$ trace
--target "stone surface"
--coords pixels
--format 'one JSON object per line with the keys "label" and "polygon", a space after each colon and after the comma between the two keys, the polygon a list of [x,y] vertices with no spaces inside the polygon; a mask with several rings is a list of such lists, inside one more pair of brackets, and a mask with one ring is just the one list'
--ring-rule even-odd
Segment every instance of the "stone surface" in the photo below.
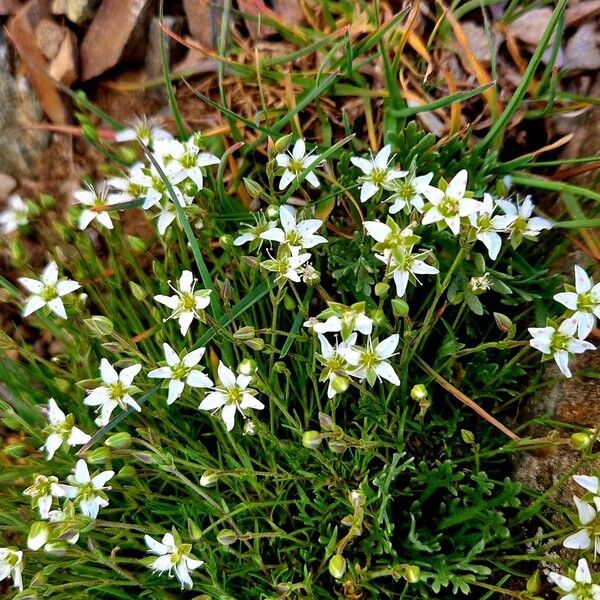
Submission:
{"label": "stone surface", "polygon": [[[153,17],[150,22],[148,39],[149,38],[145,67],[149,79],[156,79],[162,77],[162,60],[160,42],[160,21],[158,17]],[[166,34],[163,35],[164,42],[170,65],[183,58],[186,52],[186,48],[174,40]],[[182,35],[185,27],[185,19],[182,17],[170,16],[164,16],[163,21],[165,26],[176,34]],[[162,94],[166,93],[163,86],[161,86]]]}
{"label": "stone surface", "polygon": [[52,5],[52,13],[59,15],[65,15],[67,19],[76,24],[81,24],[90,19],[93,14],[93,10],[97,3],[97,0],[53,0]]}
{"label": "stone surface", "polygon": [[597,23],[591,21],[581,25],[574,34],[567,42],[564,55],[564,67],[573,70],[583,69],[588,70],[597,70],[600,66],[600,32]]}
{"label": "stone surface", "polygon": [[189,31],[194,40],[209,48],[216,48],[218,38],[221,26],[221,13],[223,6],[223,0],[183,0],[183,5],[187,20]]}
{"label": "stone surface", "polygon": [[14,177],[6,173],[0,172],[0,199],[4,200],[9,196],[12,191],[16,188],[17,182]]}
{"label": "stone surface", "polygon": [[86,32],[80,48],[81,60],[81,77],[83,82],[96,77],[118,64],[122,66],[143,62],[145,57],[148,38],[148,26],[155,4],[155,0],[133,0],[126,2],[122,0],[103,0]]}
{"label": "stone surface", "polygon": [[33,94],[28,82],[24,77],[12,75],[10,53],[7,39],[2,31],[0,33],[0,149],[0,171],[6,176],[17,178],[31,175],[37,158],[47,145],[50,135],[45,131],[33,130],[28,126],[41,120],[43,115],[40,105]]}
{"label": "stone surface", "polygon": [[552,9],[547,7],[527,11],[510,24],[509,29],[513,36],[529,45],[534,46],[538,45],[552,15]]}

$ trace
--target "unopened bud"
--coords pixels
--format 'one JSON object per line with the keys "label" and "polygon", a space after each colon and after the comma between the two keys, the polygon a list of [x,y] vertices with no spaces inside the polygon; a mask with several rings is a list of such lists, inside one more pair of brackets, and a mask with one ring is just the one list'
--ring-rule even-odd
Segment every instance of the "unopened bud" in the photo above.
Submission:
{"label": "unopened bud", "polygon": [[331,385],[333,389],[334,389],[336,393],[344,393],[348,389],[349,385],[349,378],[339,375],[335,375],[331,381]]}
{"label": "unopened bud", "polygon": [[288,134],[278,139],[274,142],[274,149],[276,153],[283,153],[288,147],[292,137],[292,134]]}
{"label": "unopened bud", "polygon": [[408,583],[416,583],[420,581],[420,568],[415,565],[410,565],[406,567],[404,575],[405,578]]}
{"label": "unopened bud", "polygon": [[587,448],[590,444],[592,439],[588,433],[584,432],[576,432],[571,435],[570,441],[570,445],[577,450],[583,450]]}
{"label": "unopened bud", "polygon": [[257,363],[252,359],[246,358],[239,363],[238,368],[238,372],[243,375],[247,376],[251,376],[255,374],[257,370]]}
{"label": "unopened bud", "polygon": [[428,392],[426,386],[423,384],[417,384],[412,387],[410,394],[411,398],[416,401],[422,401],[428,398]]}
{"label": "unopened bud", "polygon": [[319,447],[322,442],[322,435],[317,431],[312,430],[303,432],[302,441],[302,445],[306,448],[313,450],[315,450]]}
{"label": "unopened bud", "polygon": [[252,349],[259,352],[263,350],[265,346],[265,341],[261,338],[254,338],[249,340],[248,339],[245,343],[245,344]]}
{"label": "unopened bud", "polygon": [[37,551],[47,543],[49,535],[49,529],[48,524],[42,521],[38,521],[31,525],[27,541],[27,546],[30,550]]}
{"label": "unopened bud", "polygon": [[309,287],[313,287],[319,284],[321,280],[321,274],[311,265],[309,265],[304,268],[302,279],[305,284]]}
{"label": "unopened bud", "polygon": [[44,551],[50,554],[61,556],[65,554],[68,550],[68,544],[63,541],[49,541],[44,547]]}
{"label": "unopened bud", "polygon": [[111,459],[111,453],[109,448],[105,447],[99,447],[90,452],[86,459],[89,464],[102,464]]}
{"label": "unopened bud", "polygon": [[119,449],[124,449],[130,447],[132,440],[131,435],[127,432],[119,432],[112,435],[105,440],[104,444],[110,448]]}
{"label": "unopened bud", "polygon": [[406,301],[398,298],[394,298],[391,302],[392,308],[393,313],[396,317],[403,318],[407,316],[409,312],[409,307]]}
{"label": "unopened bud", "polygon": [[347,447],[346,443],[340,440],[330,439],[328,442],[329,449],[333,452],[337,454],[343,454],[345,451]]}
{"label": "unopened bud", "polygon": [[223,234],[219,239],[219,241],[221,248],[226,249],[231,249],[233,246],[234,237],[229,234]]}
{"label": "unopened bud", "polygon": [[318,415],[319,423],[322,429],[326,431],[332,431],[335,426],[333,419],[328,415],[324,413],[320,412]]}
{"label": "unopened bud", "polygon": [[214,471],[209,469],[204,472],[200,479],[200,485],[204,487],[212,487],[217,484],[218,478],[218,474]]}
{"label": "unopened bud", "polygon": [[263,188],[259,184],[252,180],[244,177],[243,180],[245,186],[248,193],[252,198],[256,198],[260,197],[263,192]]}
{"label": "unopened bud", "polygon": [[240,328],[233,334],[233,338],[237,340],[242,340],[244,341],[255,337],[255,331],[254,327],[250,326],[245,326]]}
{"label": "unopened bud", "polygon": [[256,426],[253,420],[246,420],[244,424],[243,431],[243,435],[254,436],[256,433]]}
{"label": "unopened bud", "polygon": [[227,546],[231,545],[237,541],[237,535],[233,530],[229,529],[225,529],[220,531],[217,535],[217,541],[222,545]]}
{"label": "unopened bud", "polygon": [[187,196],[192,197],[196,197],[199,192],[199,188],[191,179],[187,179],[179,186],[182,192]]}
{"label": "unopened bud", "polygon": [[136,236],[128,235],[127,240],[130,246],[134,252],[139,253],[146,251],[146,243],[140,238]]}
{"label": "unopened bud", "polygon": [[382,282],[380,282],[375,285],[374,290],[376,296],[385,298],[387,295],[390,288],[389,284]]}
{"label": "unopened bud", "polygon": [[265,212],[268,219],[271,220],[278,219],[279,213],[279,208],[274,205],[270,205],[266,208]]}
{"label": "unopened bud", "polygon": [[331,575],[336,579],[342,578],[346,571],[346,561],[342,555],[336,554],[330,560],[328,565],[328,569]]}
{"label": "unopened bud", "polygon": [[97,315],[83,320],[84,325],[91,336],[96,337],[103,337],[111,334],[114,328],[111,320],[104,316],[100,315]]}
{"label": "unopened bud", "polygon": [[526,591],[530,593],[539,593],[541,590],[541,578],[539,570],[536,569],[529,578],[526,585]]}
{"label": "unopened bud", "polygon": [[494,312],[493,315],[496,324],[499,329],[504,332],[507,333],[511,331],[513,327],[513,324],[510,318],[503,314],[502,313]]}
{"label": "unopened bud", "polygon": [[146,290],[140,285],[132,281],[129,282],[130,289],[132,294],[136,300],[141,301],[146,297]]}

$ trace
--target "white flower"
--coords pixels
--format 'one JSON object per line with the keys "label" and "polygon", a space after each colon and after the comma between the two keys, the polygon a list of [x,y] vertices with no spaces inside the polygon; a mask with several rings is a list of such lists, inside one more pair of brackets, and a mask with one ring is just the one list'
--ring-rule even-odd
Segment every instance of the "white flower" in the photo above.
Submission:
{"label": "white flower", "polygon": [[279,211],[281,227],[271,228],[261,234],[262,239],[273,241],[300,249],[309,249],[319,244],[327,243],[327,238],[314,234],[323,224],[323,221],[316,219],[309,219],[297,222],[296,217],[296,210],[292,207],[288,205],[282,205]]}
{"label": "white flower", "polygon": [[600,481],[598,477],[594,476],[575,475],[571,478],[579,485],[588,491],[597,496],[599,496],[599,502],[600,500]]}
{"label": "white flower", "polygon": [[501,248],[502,242],[499,232],[505,231],[510,225],[512,217],[505,215],[493,215],[496,206],[493,197],[489,194],[485,192],[483,201],[481,204],[479,212],[470,214],[469,219],[471,224],[475,230],[476,238],[484,244],[488,251],[489,256],[491,260],[495,260],[497,257]]}
{"label": "white flower", "polygon": [[171,133],[157,126],[154,119],[150,119],[143,117],[135,121],[131,127],[126,128],[116,132],[114,138],[116,142],[126,142],[140,139],[145,146],[152,147],[155,140],[169,139],[173,137]]}
{"label": "white flower", "polygon": [[317,355],[318,361],[324,366],[319,379],[321,381],[328,381],[328,386],[327,395],[331,400],[337,393],[341,393],[347,389],[348,385],[348,375],[352,375],[352,371],[357,364],[359,359],[359,353],[352,348],[356,342],[357,337],[356,333],[351,334],[347,339],[333,347],[324,335],[319,333],[318,336],[321,347],[321,352]]}
{"label": "white flower", "polygon": [[124,410],[129,406],[141,413],[141,408],[137,402],[131,397],[130,392],[138,391],[136,387],[131,385],[135,377],[140,371],[142,367],[138,364],[125,368],[118,374],[106,358],[102,358],[100,366],[101,379],[104,384],[88,392],[88,396],[84,399],[84,404],[90,406],[97,406],[97,412],[101,413],[96,421],[99,426],[103,426],[107,425],[115,408],[120,407]]}
{"label": "white flower", "polygon": [[22,276],[18,281],[32,294],[27,301],[23,311],[23,316],[25,317],[45,306],[62,319],[67,319],[65,308],[61,297],[71,293],[81,287],[79,283],[75,281],[67,279],[58,279],[58,268],[56,262],[51,261],[46,267],[42,273],[40,281]]}
{"label": "white flower", "polygon": [[243,229],[238,236],[234,239],[233,244],[236,246],[241,246],[249,242],[257,240],[263,240],[267,239],[266,235],[268,235],[269,231],[277,227],[278,223],[275,221],[267,221],[265,217],[260,213],[257,218],[257,223],[253,226],[250,225]]}
{"label": "white flower", "polygon": [[410,173],[403,179],[396,179],[383,186],[394,193],[386,200],[393,203],[389,209],[389,214],[395,214],[407,208],[414,207],[418,212],[422,212],[424,207],[424,190],[430,183],[433,177],[433,173],[429,173],[425,175],[419,176]]}
{"label": "white flower", "polygon": [[423,216],[422,225],[440,222],[445,222],[454,235],[460,234],[461,218],[469,216],[479,211],[482,203],[471,198],[465,197],[468,175],[467,171],[463,169],[457,173],[449,183],[445,191],[433,186],[427,186],[423,189],[423,193],[431,204]]}
{"label": "white flower", "polygon": [[49,513],[52,503],[54,497],[65,497],[65,486],[58,483],[58,479],[53,476],[48,477],[43,475],[37,475],[34,480],[34,483],[29,487],[25,489],[23,493],[31,498],[32,507],[38,509],[42,519],[48,518]]}
{"label": "white flower", "polygon": [[343,339],[347,339],[354,331],[367,335],[371,334],[373,327],[373,320],[365,314],[366,307],[366,303],[362,302],[356,303],[350,306],[346,306],[342,304],[333,302],[328,302],[328,308],[319,315],[319,319],[326,319],[323,322],[316,318],[312,318],[305,322],[304,326],[312,329],[317,333],[337,333],[341,332]]}
{"label": "white flower", "polygon": [[600,600],[600,585],[592,583],[592,576],[586,559],[581,558],[578,562],[574,580],[568,577],[555,573],[550,573],[548,577],[549,581],[559,587],[562,592],[566,592],[566,595],[561,596],[562,600]]}
{"label": "white flower", "polygon": [[7,198],[7,207],[0,214],[0,232],[7,235],[17,230],[19,226],[28,225],[29,207],[18,194],[13,194]]}
{"label": "white flower", "polygon": [[510,201],[501,199],[497,200],[497,204],[501,207],[505,214],[511,218],[507,228],[510,232],[510,237],[518,239],[522,236],[531,239],[537,237],[542,230],[551,229],[553,225],[549,220],[539,217],[531,217],[533,210],[533,204],[531,196],[527,196],[520,204],[515,204]]}
{"label": "white flower", "polygon": [[166,533],[163,537],[160,543],[148,535],[143,536],[149,552],[158,556],[149,566],[155,572],[162,573],[167,572],[169,577],[173,577],[173,570],[177,578],[181,583],[181,589],[187,587],[190,589],[194,586],[189,572],[198,568],[205,563],[190,556],[192,548],[191,544],[177,543],[172,533]]}
{"label": "white flower", "polygon": [[425,262],[425,259],[431,255],[429,251],[418,253],[414,253],[410,250],[401,249],[395,252],[385,250],[382,255],[376,253],[375,257],[388,265],[388,274],[392,275],[395,283],[398,297],[402,297],[405,295],[408,283],[411,278],[417,283],[420,281],[414,275],[421,274],[433,275],[440,273],[437,268]]}
{"label": "white flower", "polygon": [[105,484],[114,476],[114,471],[104,471],[90,478],[88,466],[84,460],[80,459],[77,463],[73,475],[69,475],[68,480],[70,485],[64,487],[67,497],[73,499],[83,514],[95,520],[100,508],[108,506],[109,504],[105,491],[112,489]]}
{"label": "white flower", "polygon": [[114,196],[109,197],[108,193],[109,189],[108,185],[103,184],[96,190],[92,185],[88,184],[86,189],[80,189],[73,193],[74,197],[78,203],[91,208],[86,208],[80,213],[78,224],[80,230],[86,229],[92,221],[96,220],[99,224],[108,229],[113,229],[113,224],[108,211],[104,210],[92,210],[95,208],[103,207],[114,202]]}
{"label": "white flower", "polygon": [[158,295],[154,296],[154,300],[169,307],[173,312],[165,321],[172,318],[176,318],[180,327],[181,335],[185,336],[194,318],[203,319],[202,311],[210,304],[210,298],[211,290],[201,289],[194,291],[196,280],[190,271],[184,270],[180,276],[178,289],[174,288],[169,281],[168,284],[175,293],[173,296]]}
{"label": "white flower", "polygon": [[65,441],[69,447],[85,444],[90,440],[90,436],[79,429],[75,424],[73,415],[66,416],[64,412],[60,409],[54,399],[50,398],[48,402],[47,416],[50,425],[43,430],[48,436],[44,445],[41,449],[47,451],[47,460],[51,460],[58,449]]}
{"label": "white flower", "polygon": [[116,204],[141,200],[147,201],[147,188],[135,182],[140,178],[144,176],[144,163],[136,163],[130,167],[128,175],[124,175],[120,177],[114,177],[107,180],[106,184],[112,189],[118,190],[109,195],[109,203]]}
{"label": "white flower", "polygon": [[10,576],[13,581],[13,586],[17,588],[21,591],[23,590],[22,572],[23,566],[23,552],[11,547],[6,548],[0,548],[0,582]]}
{"label": "white flower", "polygon": [[565,306],[570,310],[575,311],[573,317],[577,322],[577,327],[578,337],[583,340],[590,334],[596,323],[596,318],[600,318],[600,283],[593,285],[591,280],[583,269],[576,265],[575,268],[575,284],[576,292],[565,292],[559,293],[554,296],[554,300]]}
{"label": "white flower", "polygon": [[381,149],[376,156],[369,159],[357,157],[350,157],[351,162],[365,174],[358,179],[362,184],[360,188],[360,201],[365,202],[371,198],[383,187],[391,181],[405,176],[409,172],[392,169],[389,166],[390,162],[391,146],[388,144]]}
{"label": "white flower", "polygon": [[580,340],[574,337],[578,325],[576,319],[573,318],[564,320],[559,327],[550,326],[538,328],[529,328],[529,333],[533,336],[529,344],[540,351],[545,355],[552,355],[561,371],[569,379],[572,375],[568,365],[569,358],[569,354],[579,354],[596,348],[591,343]]}
{"label": "white flower", "polygon": [[218,372],[220,384],[202,400],[199,406],[199,410],[206,410],[215,411],[221,408],[221,417],[225,424],[227,431],[231,431],[234,427],[236,410],[245,418],[244,410],[250,408],[260,410],[264,409],[264,404],[255,398],[256,390],[248,387],[252,380],[251,376],[240,374],[236,376],[233,371],[219,361]]}
{"label": "white flower", "polygon": [[303,271],[302,265],[308,261],[311,257],[310,253],[299,254],[299,248],[293,246],[289,248],[289,252],[279,252],[277,258],[266,260],[261,263],[262,267],[277,274],[275,279],[279,283],[283,283],[286,278],[297,283],[301,281],[300,275]]}
{"label": "white flower", "polygon": [[203,189],[204,178],[202,170],[208,166],[220,164],[220,159],[214,155],[207,152],[203,152],[196,143],[192,137],[184,143],[173,139],[156,141],[155,146],[155,154],[157,158],[164,166],[165,173],[173,185],[178,184],[187,179],[191,180],[196,186],[199,191]]}
{"label": "white flower", "polygon": [[593,545],[595,556],[600,552],[600,531],[597,526],[594,526],[597,517],[597,513],[600,502],[600,498],[594,498],[596,506],[596,508],[590,504],[582,500],[576,496],[572,496],[578,512],[578,517],[581,525],[581,529],[575,533],[567,537],[563,542],[564,548],[584,550],[590,549]]}
{"label": "white flower", "polygon": [[402,229],[394,220],[388,217],[387,222],[383,223],[379,221],[365,221],[363,224],[368,234],[378,243],[374,245],[374,250],[381,251],[386,249],[411,248],[420,240],[420,237],[415,235],[411,227],[406,227]]}
{"label": "white flower", "polygon": [[395,334],[379,342],[374,348],[370,337],[367,341],[367,347],[355,346],[354,349],[358,354],[358,360],[352,375],[362,381],[365,377],[370,385],[374,385],[377,379],[384,379],[397,386],[400,385],[400,381],[394,369],[388,361],[395,353],[399,340],[399,335]]}
{"label": "white flower", "polygon": [[[161,210],[158,215],[157,222],[157,228],[161,236],[163,236],[168,228],[178,217],[178,213],[177,208],[173,202],[168,200],[161,206]],[[174,188],[174,190],[180,206],[184,210],[193,204],[193,198],[184,194],[182,194],[178,188]]]}
{"label": "white flower", "polygon": [[[306,147],[303,139],[298,139],[295,143],[291,153],[280,153],[276,155],[275,159],[279,167],[285,168],[279,182],[279,190],[283,190],[288,187],[293,180],[299,178],[302,173],[315,162],[319,162],[319,156],[311,153],[306,154]],[[314,172],[313,170],[306,175],[305,179],[315,188],[319,187],[319,181]]]}
{"label": "white flower", "polygon": [[180,397],[186,384],[195,388],[206,388],[214,386],[212,380],[202,372],[201,367],[195,368],[205,353],[205,348],[199,348],[187,354],[181,359],[169,344],[163,342],[163,345],[167,366],[153,370],[148,373],[149,378],[169,379],[167,405],[171,404]]}

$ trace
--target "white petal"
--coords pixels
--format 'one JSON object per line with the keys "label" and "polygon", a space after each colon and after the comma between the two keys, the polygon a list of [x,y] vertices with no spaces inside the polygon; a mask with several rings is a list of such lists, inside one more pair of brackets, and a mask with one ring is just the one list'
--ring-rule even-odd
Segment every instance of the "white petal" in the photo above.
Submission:
{"label": "white petal", "polygon": [[105,471],[100,473],[92,478],[92,484],[95,489],[100,489],[104,488],[106,484],[114,475],[114,471]]}
{"label": "white petal", "polygon": [[557,573],[550,573],[548,576],[548,580],[552,583],[559,587],[562,591],[569,592],[576,588],[576,582],[569,578],[564,576]]}
{"label": "white petal", "polygon": [[178,320],[178,323],[180,327],[180,332],[182,336],[186,335],[195,317],[195,313],[191,311],[187,311],[182,313]]}
{"label": "white petal", "polygon": [[198,154],[195,161],[197,166],[202,167],[220,164],[220,159],[214,155],[206,152],[202,152]]}
{"label": "white petal", "polygon": [[86,463],[83,459],[79,459],[76,464],[74,473],[75,477],[75,481],[80,484],[89,482],[90,480],[89,472],[88,467]]}
{"label": "white petal", "polygon": [[169,382],[167,404],[169,405],[171,404],[180,397],[184,389],[185,385],[183,381],[174,379]]}
{"label": "white petal", "polygon": [[86,444],[91,438],[91,436],[85,433],[77,427],[72,427],[71,432],[67,440],[68,445],[73,446]]}
{"label": "white petal", "polygon": [[164,555],[160,556],[151,564],[151,568],[155,571],[162,572],[170,571],[171,567],[172,567],[171,556],[169,553]]}
{"label": "white petal", "polygon": [[28,291],[33,294],[39,294],[45,285],[40,281],[30,278],[26,277],[22,277],[18,279],[18,280],[21,285]]}
{"label": "white petal", "polygon": [[576,506],[578,512],[578,516],[580,521],[582,525],[587,525],[593,521],[596,516],[596,510],[588,503],[573,495],[573,500]]}
{"label": "white petal", "polygon": [[58,280],[58,267],[55,261],[51,261],[45,268],[41,275],[41,279],[45,284],[50,285],[54,285]]}
{"label": "white petal", "polygon": [[572,374],[568,366],[569,358],[568,352],[563,350],[564,351],[558,351],[553,354],[555,361],[558,366],[560,370],[564,375],[565,377],[570,378]]}
{"label": "white petal", "polygon": [[196,368],[190,371],[187,377],[186,382],[189,386],[196,388],[208,388],[213,386],[213,382],[209,377]]}
{"label": "white petal", "polygon": [[590,548],[592,544],[591,539],[589,533],[587,529],[581,529],[581,530],[569,536],[563,541],[563,545],[565,548],[586,550]]}
{"label": "white petal", "polygon": [[106,358],[102,358],[100,366],[100,373],[103,381],[108,384],[115,384],[119,381],[119,377],[116,371],[108,361]]}
{"label": "white petal", "polygon": [[188,569],[185,560],[181,560],[175,567],[176,575],[182,585],[181,586],[183,590],[186,587],[190,589],[193,587],[193,583],[188,571]]}
{"label": "white petal", "polygon": [[381,362],[375,367],[375,371],[379,376],[393,384],[399,387],[400,383],[400,380],[398,376],[392,366],[387,362]]}
{"label": "white petal", "polygon": [[575,579],[577,583],[591,584],[592,580],[590,570],[588,564],[586,560],[582,558],[578,561],[578,565],[576,571]]}
{"label": "white petal", "polygon": [[183,358],[182,362],[185,367],[190,368],[197,365],[203,356],[205,352],[205,348],[201,347],[189,353]]}
{"label": "white petal", "polygon": [[88,406],[97,406],[102,405],[109,401],[110,398],[108,389],[104,386],[100,386],[90,391],[89,391],[87,396],[84,400],[84,404]]}
{"label": "white petal", "polygon": [[374,164],[377,168],[382,170],[387,168],[391,152],[391,145],[387,144],[377,154],[374,159]]}
{"label": "white petal", "polygon": [[279,182],[279,190],[281,191],[288,187],[295,177],[293,173],[289,170],[286,169],[282,175]]}
{"label": "white petal", "polygon": [[80,230],[86,229],[92,221],[96,218],[99,213],[89,210],[83,210],[80,214],[78,221],[78,226]]}
{"label": "white petal", "polygon": [[571,310],[576,310],[578,302],[578,295],[573,292],[561,292],[554,295],[553,299]]}
{"label": "white petal", "polygon": [[125,386],[129,386],[132,382],[135,377],[140,371],[142,367],[140,364],[136,364],[129,367],[125,368],[121,371],[119,375],[119,379]]}
{"label": "white petal", "polygon": [[149,372],[148,375],[149,378],[159,378],[164,379],[171,378],[173,375],[172,371],[170,367],[160,367]]}
{"label": "white petal", "polygon": [[250,408],[260,410],[264,409],[265,405],[257,399],[250,394],[244,394],[243,399],[240,405],[242,409]]}
{"label": "white petal", "polygon": [[227,431],[231,431],[234,427],[235,421],[236,406],[233,404],[228,404],[222,407],[221,413],[221,417],[225,425]]}
{"label": "white petal", "polygon": [[218,367],[218,375],[222,385],[228,388],[232,387],[236,385],[236,377],[232,370],[230,369],[220,361]]}
{"label": "white petal", "polygon": [[409,275],[408,271],[396,271],[393,276],[394,280],[397,290],[397,296],[400,297],[404,296],[407,286],[409,279]]}
{"label": "white petal", "polygon": [[32,296],[26,303],[23,310],[23,317],[26,317],[38,310],[46,305],[46,302],[39,296]]}
{"label": "white petal", "polygon": [[94,497],[90,499],[82,500],[79,505],[81,512],[85,515],[93,519],[97,517],[101,503],[101,499],[97,497]]}
{"label": "white petal", "polygon": [[453,178],[448,185],[447,192],[448,195],[455,198],[463,198],[466,190],[467,182],[468,178],[468,174],[467,170],[463,169],[456,174]]}
{"label": "white petal", "polygon": [[577,265],[576,264],[574,268],[575,272],[575,284],[577,293],[580,294],[586,293],[590,291],[592,287],[592,284],[584,269]]}
{"label": "white petal", "polygon": [[305,177],[305,178],[313,188],[317,188],[321,185],[315,173],[311,171],[311,172],[307,173]]}
{"label": "white petal", "polygon": [[73,280],[63,279],[56,284],[56,290],[58,295],[61,296],[71,293],[75,291],[81,287],[79,283]]}
{"label": "white petal", "polygon": [[213,410],[219,408],[224,405],[227,401],[226,395],[220,392],[210,392],[201,402],[199,406],[199,410]]}
{"label": "white petal", "polygon": [[597,494],[600,492],[599,478],[595,476],[575,475],[571,478],[579,485],[588,491]]}
{"label": "white petal", "polygon": [[182,293],[187,293],[191,292],[191,290],[194,278],[192,272],[188,270],[184,270],[181,275],[179,281],[179,288]]}
{"label": "white petal", "polygon": [[399,341],[399,334],[393,334],[378,344],[375,350],[378,358],[387,358],[393,355],[398,345]]}
{"label": "white petal", "polygon": [[148,535],[144,535],[144,540],[150,552],[157,555],[162,555],[166,554],[169,550],[167,546],[159,542]]}
{"label": "white petal", "polygon": [[387,225],[379,221],[365,221],[363,224],[368,234],[378,242],[383,242],[391,233],[391,228]]}
{"label": "white petal", "polygon": [[61,446],[63,442],[63,439],[61,435],[57,433],[51,433],[48,437],[43,447],[47,453],[47,460],[51,460],[56,452]]}
{"label": "white petal", "polygon": [[67,319],[67,314],[62,300],[59,296],[47,302],[48,308],[55,314],[59,317],[63,319]]}
{"label": "white petal", "polygon": [[364,203],[375,195],[378,191],[379,187],[371,182],[368,181],[362,184],[360,196],[360,201]]}
{"label": "white petal", "polygon": [[288,205],[284,205],[280,207],[279,215],[281,224],[283,228],[286,232],[292,231],[296,229],[296,212],[294,208]]}
{"label": "white petal", "polygon": [[363,158],[355,157],[351,157],[350,160],[353,164],[361,170],[365,175],[369,175],[373,170],[374,166],[372,161]]}
{"label": "white petal", "polygon": [[298,161],[303,158],[306,152],[305,141],[301,138],[296,141],[292,150],[292,157]]}
{"label": "white petal", "polygon": [[155,295],[154,300],[174,310],[178,308],[180,304],[180,300],[178,296],[174,295],[175,296]]}
{"label": "white petal", "polygon": [[50,398],[48,402],[48,419],[50,424],[56,425],[63,422],[66,418],[65,414],[58,406],[56,402],[53,398]]}

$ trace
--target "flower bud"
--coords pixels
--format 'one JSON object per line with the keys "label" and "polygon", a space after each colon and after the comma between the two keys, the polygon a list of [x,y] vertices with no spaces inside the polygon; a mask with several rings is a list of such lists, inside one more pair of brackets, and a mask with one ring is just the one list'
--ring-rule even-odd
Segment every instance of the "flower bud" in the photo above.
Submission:
{"label": "flower bud", "polygon": [[336,554],[330,560],[328,565],[328,569],[331,575],[336,579],[342,578],[346,571],[346,561],[342,555]]}
{"label": "flower bud", "polygon": [[265,346],[265,342],[263,339],[259,338],[255,338],[248,340],[244,343],[252,349],[259,352],[263,350]]}
{"label": "flower bud", "polygon": [[335,426],[333,419],[328,415],[319,411],[318,417],[321,428],[326,431],[332,431]]}
{"label": "flower bud", "polygon": [[247,376],[251,376],[255,374],[257,370],[257,363],[252,359],[246,358],[240,362],[237,369],[240,374]]}
{"label": "flower bud", "polygon": [[[40,194],[39,198],[39,202],[42,208],[46,210],[51,210],[56,206],[56,202],[55,198],[47,194]],[[31,208],[30,211],[31,213]]]}
{"label": "flower bud", "polygon": [[49,541],[44,547],[44,551],[50,554],[61,556],[65,554],[68,550],[68,543],[61,541]]}
{"label": "flower bud", "polygon": [[96,337],[103,337],[111,334],[113,330],[113,324],[111,320],[104,316],[100,315],[96,315],[83,320],[84,325],[91,336]]}
{"label": "flower bud", "polygon": [[265,212],[268,219],[271,220],[278,219],[279,214],[279,210],[278,206],[270,205],[266,208]]}
{"label": "flower bud", "polygon": [[417,384],[412,387],[410,394],[411,398],[416,401],[421,401],[427,399],[428,393],[426,386],[423,384]]}
{"label": "flower bud", "polygon": [[313,287],[319,284],[321,280],[321,276],[319,272],[311,265],[307,265],[304,269],[303,275],[302,277],[303,283],[309,287]]}
{"label": "flower bud", "polygon": [[274,142],[274,149],[276,153],[283,153],[288,147],[292,137],[292,134],[288,134],[278,139]]}
{"label": "flower bud", "polygon": [[346,443],[340,440],[330,439],[328,442],[329,449],[333,452],[337,454],[343,454],[345,451],[347,447]]}
{"label": "flower bud", "polygon": [[198,186],[190,179],[187,179],[179,186],[182,192],[187,196],[192,197],[196,197],[199,192]]}
{"label": "flower bud", "polygon": [[230,249],[233,247],[233,243],[234,239],[232,235],[228,234],[223,234],[219,239],[219,241],[221,248],[226,249]]}
{"label": "flower bud", "polygon": [[87,459],[88,464],[102,464],[111,459],[111,453],[109,448],[104,447],[100,447],[95,449],[88,454]]}
{"label": "flower bud", "polygon": [[118,154],[122,160],[126,163],[130,165],[134,163],[137,158],[137,154],[134,148],[124,145],[118,148]]}
{"label": "flower bud", "polygon": [[233,530],[229,529],[225,529],[220,531],[217,535],[217,541],[222,545],[227,546],[231,545],[237,541],[237,535]]}
{"label": "flower bud", "polygon": [[244,424],[243,431],[243,435],[254,436],[256,433],[256,426],[254,421],[250,420],[246,420]]}
{"label": "flower bud", "polygon": [[117,478],[123,479],[126,480],[131,479],[135,476],[136,472],[135,468],[131,465],[127,465],[123,467],[122,467],[117,474]]}
{"label": "flower bud", "polygon": [[47,523],[39,520],[31,525],[27,541],[27,546],[30,550],[37,551],[47,543],[50,531]]}
{"label": "flower bud", "polygon": [[471,445],[475,443],[475,438],[474,433],[470,431],[471,430],[461,429],[460,434],[461,432],[461,437],[464,442]]}
{"label": "flower bud", "polygon": [[376,296],[385,298],[387,295],[390,288],[389,284],[382,282],[380,282],[375,285],[374,290]]}
{"label": "flower bud", "polygon": [[371,317],[376,325],[381,326],[385,325],[387,322],[387,318],[385,312],[381,309],[377,309],[371,312],[369,316]]}
{"label": "flower bud", "polygon": [[540,571],[536,569],[529,578],[526,585],[526,591],[530,593],[539,593],[541,590],[541,580]]}
{"label": "flower bud", "polygon": [[243,326],[236,331],[233,335],[233,338],[237,340],[245,340],[252,339],[255,335],[255,331],[254,327],[250,326]]}
{"label": "flower bud", "polygon": [[496,324],[499,329],[503,332],[507,333],[511,331],[513,327],[513,324],[509,317],[501,313],[495,312],[494,311],[493,316]]}
{"label": "flower bud", "polygon": [[581,451],[587,448],[590,444],[592,440],[591,436],[585,432],[576,432],[571,435],[570,441],[570,445],[575,449]]}
{"label": "flower bud", "polygon": [[127,432],[122,431],[112,435],[105,440],[104,444],[110,448],[119,449],[124,449],[130,447],[132,440],[131,435]]}
{"label": "flower bud", "polygon": [[132,281],[129,282],[130,289],[132,294],[136,300],[141,301],[146,297],[146,290],[140,285]]}
{"label": "flower bud", "polygon": [[416,583],[420,581],[420,568],[415,565],[407,565],[404,575],[405,578],[408,583]]}
{"label": "flower bud", "polygon": [[311,430],[303,432],[302,441],[302,445],[306,448],[313,450],[315,450],[319,447],[322,442],[322,438],[320,433],[317,431]]}
{"label": "flower bud", "polygon": [[217,473],[213,470],[208,469],[204,472],[200,479],[200,485],[204,487],[213,487],[216,483],[218,481],[218,477]]}
{"label": "flower bud", "polygon": [[260,197],[263,192],[263,188],[259,184],[252,180],[248,178],[244,177],[243,180],[245,186],[248,193],[252,198],[256,198]]}
{"label": "flower bud", "polygon": [[349,380],[347,377],[339,375],[335,375],[331,383],[332,387],[336,393],[344,393],[348,389],[349,385]]}
{"label": "flower bud", "polygon": [[294,298],[290,295],[286,294],[283,299],[283,303],[284,307],[287,311],[291,311],[295,310],[296,306],[296,302]]}
{"label": "flower bud", "polygon": [[409,307],[406,301],[399,298],[394,298],[391,302],[393,314],[397,317],[404,318],[408,315],[409,311]]}

